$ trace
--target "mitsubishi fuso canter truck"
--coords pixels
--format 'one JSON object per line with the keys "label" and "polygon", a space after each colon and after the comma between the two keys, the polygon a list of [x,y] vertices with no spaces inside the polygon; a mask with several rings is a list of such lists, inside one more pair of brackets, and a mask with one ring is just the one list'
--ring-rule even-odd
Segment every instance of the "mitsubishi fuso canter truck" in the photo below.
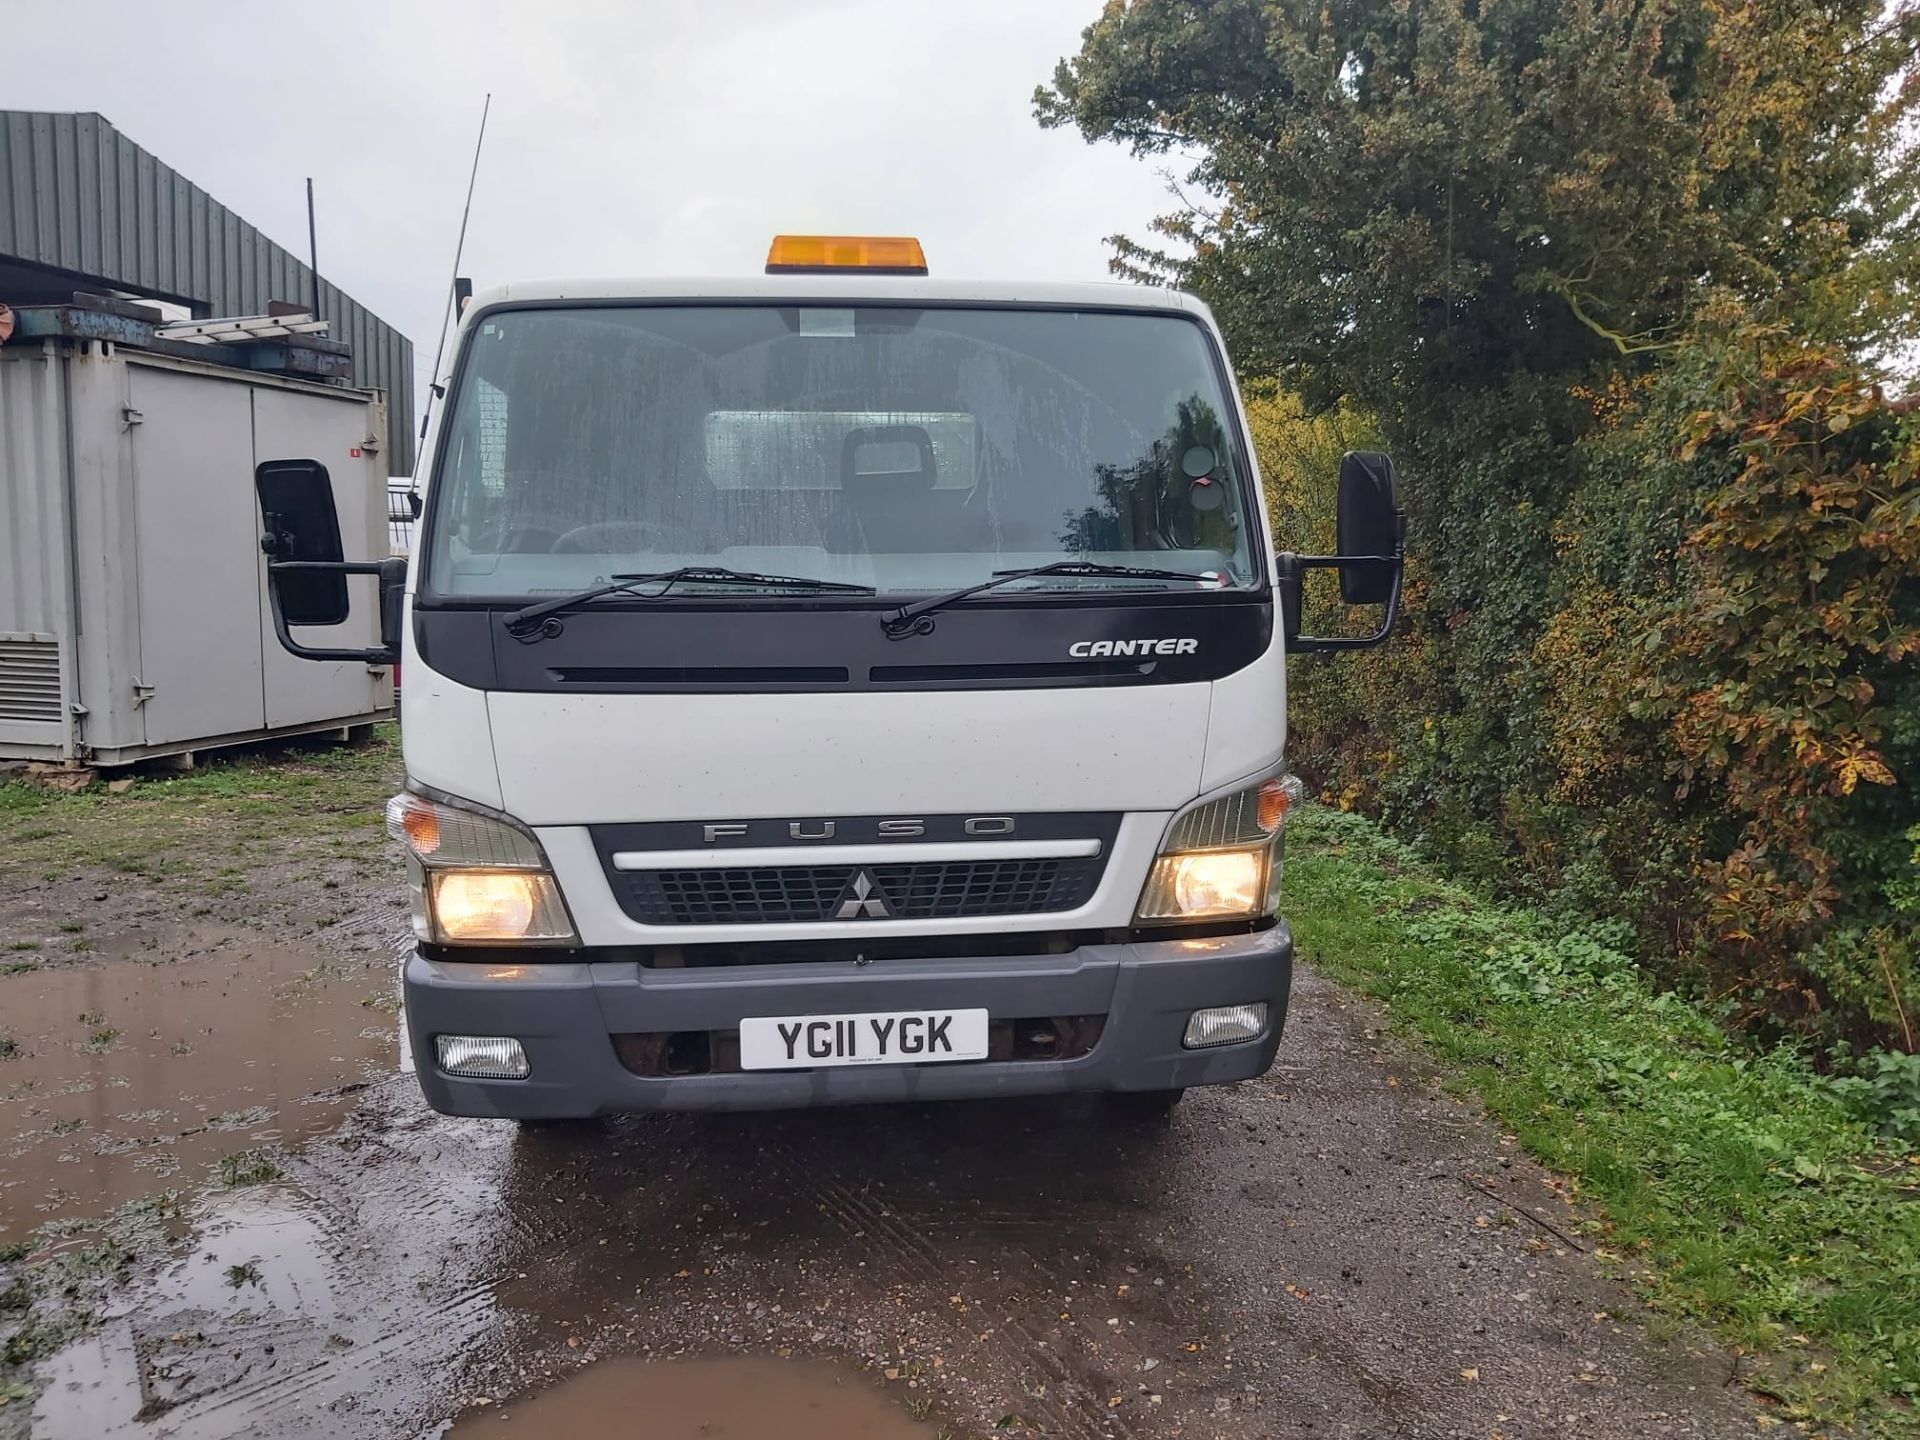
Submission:
{"label": "mitsubishi fuso canter truck", "polygon": [[[404,665],[405,791],[389,804],[388,827],[406,850],[415,943],[404,965],[404,1024],[425,1098],[444,1113],[538,1121],[644,1109],[737,1109],[1084,1092],[1152,1112],[1192,1087],[1258,1077],[1273,1062],[1288,1002],[1293,947],[1279,908],[1284,826],[1302,788],[1285,766],[1286,653],[1378,643],[1398,610],[1403,524],[1387,457],[1350,453],[1339,474],[1337,555],[1275,554],[1242,408],[1214,319],[1193,296],[1138,286],[947,281],[931,276],[913,239],[782,236],[762,277],[516,284],[464,297],[441,408],[423,449],[420,533],[406,560],[343,556],[324,455],[268,460],[256,469],[266,583],[281,644],[321,664]],[[1299,635],[1304,578],[1336,570],[1341,607],[1325,638]],[[377,581],[378,606],[351,603],[363,576]]]}

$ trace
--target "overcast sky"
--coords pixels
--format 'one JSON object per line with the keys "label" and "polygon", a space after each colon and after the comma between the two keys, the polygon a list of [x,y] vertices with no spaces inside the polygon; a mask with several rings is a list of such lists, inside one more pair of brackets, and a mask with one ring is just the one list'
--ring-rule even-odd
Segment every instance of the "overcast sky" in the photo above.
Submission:
{"label": "overcast sky", "polygon": [[292,5],[204,0],[0,0],[9,59],[0,105],[96,112],[296,254],[307,255],[304,178],[316,181],[321,273],[414,339],[418,375],[431,363],[483,96],[494,96],[462,270],[480,284],[562,274],[757,274],[774,232],[908,233],[922,237],[936,274],[1104,280],[1107,234],[1136,233],[1171,203],[1159,167],[1034,124],[1029,96],[1099,11],[1099,0],[646,0],[583,4],[530,0]]}

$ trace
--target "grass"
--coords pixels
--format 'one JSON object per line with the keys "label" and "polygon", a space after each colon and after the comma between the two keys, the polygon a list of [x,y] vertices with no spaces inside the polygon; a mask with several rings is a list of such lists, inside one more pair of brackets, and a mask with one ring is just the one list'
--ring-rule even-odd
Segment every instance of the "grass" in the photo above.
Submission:
{"label": "grass", "polygon": [[[110,1308],[111,1294],[125,1285],[139,1256],[161,1250],[180,1215],[180,1196],[174,1191],[131,1201],[103,1218],[50,1220],[29,1240],[0,1242],[0,1397],[25,1402],[34,1396],[31,1367],[95,1328]],[[50,1258],[28,1265],[36,1251],[57,1248]]]}
{"label": "grass", "polygon": [[[214,914],[216,894],[245,893],[253,879],[269,876],[276,896],[299,892],[316,866],[344,856],[376,876],[386,868],[382,805],[400,781],[398,728],[382,725],[370,744],[349,747],[300,741],[221,753],[191,773],[145,775],[133,789],[117,795],[102,786],[71,794],[0,781],[0,849],[11,874],[40,877],[52,885],[93,875],[104,890],[114,874],[132,875],[179,892],[192,903],[195,917]],[[0,1243],[0,1403],[31,1397],[31,1366],[96,1325],[136,1253],[161,1247],[179,1200],[170,1193],[131,1203],[104,1220],[84,1222],[88,1235],[104,1230],[108,1238],[29,1266],[29,1243]],[[59,920],[56,940],[6,939],[0,954],[0,977],[27,973],[70,952],[92,951],[102,921]],[[282,1170],[270,1155],[252,1150],[221,1161],[215,1179],[226,1186],[258,1185],[278,1179]],[[98,1010],[80,1015],[85,1051],[110,1050],[123,1036]],[[36,1245],[66,1236],[62,1220],[41,1226]],[[0,1030],[0,1061],[19,1053],[14,1037]]]}
{"label": "grass", "polygon": [[[181,1221],[181,1196],[171,1190],[129,1201],[105,1216],[45,1221],[30,1238],[0,1242],[0,1397],[26,1403],[35,1393],[33,1366],[95,1329],[113,1309],[113,1296],[125,1287],[140,1256],[162,1252]],[[0,1435],[22,1434],[0,1424]]]}
{"label": "grass", "polygon": [[127,1280],[140,1245],[154,1243],[159,1237],[158,1223],[170,1212],[171,1198],[157,1198],[130,1205],[104,1222],[105,1237],[64,1251],[49,1261],[31,1268],[18,1267],[28,1252],[27,1246],[10,1246],[0,1254],[0,1264],[15,1267],[10,1275],[0,1274],[0,1356],[0,1385],[23,1385],[27,1380],[26,1367],[54,1353],[97,1325],[109,1291]]}
{"label": "grass", "polygon": [[1797,1053],[1749,1051],[1676,995],[1658,993],[1625,955],[1589,934],[1525,909],[1497,905],[1436,875],[1408,850],[1357,816],[1309,809],[1288,830],[1287,910],[1304,961],[1384,1001],[1398,1026],[1417,1035],[1530,1151],[1574,1180],[1576,1194],[1592,1208],[1598,1253],[1616,1260],[1660,1318],[1707,1324],[1729,1345],[1764,1357],[1748,1382],[1786,1418],[1817,1426],[1854,1425],[1860,1434],[1920,1435],[1920,1154],[1905,1156],[1872,1137]]}
{"label": "grass", "polygon": [[[224,862],[220,855],[254,855],[264,848],[283,853],[289,842],[337,844],[349,849],[380,841],[383,803],[396,786],[399,769],[398,727],[382,724],[368,745],[346,746],[298,741],[218,752],[190,773],[145,775],[133,790],[115,796],[100,785],[71,795],[16,782],[0,783],[0,848],[17,867],[55,877],[87,866],[151,877],[212,875]],[[85,925],[67,920],[58,929],[76,936]]]}
{"label": "grass", "polygon": [[269,1183],[279,1178],[282,1172],[276,1161],[266,1152],[259,1150],[247,1150],[230,1154],[222,1158],[218,1166],[218,1177],[221,1183],[231,1189]]}

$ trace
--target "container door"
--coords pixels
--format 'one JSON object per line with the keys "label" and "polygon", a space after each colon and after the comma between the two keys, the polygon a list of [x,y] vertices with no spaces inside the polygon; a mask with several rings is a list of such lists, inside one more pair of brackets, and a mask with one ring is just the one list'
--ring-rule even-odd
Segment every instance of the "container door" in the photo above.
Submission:
{"label": "container door", "polygon": [[131,364],[128,373],[133,489],[137,541],[132,574],[124,582],[138,587],[139,663],[131,678],[149,746],[257,731],[263,721],[263,637],[258,620],[260,551],[252,481],[253,451],[249,385]]}
{"label": "container door", "polygon": [[72,552],[67,519],[68,457],[63,379],[65,362],[50,355],[17,353],[0,357],[0,757],[64,758],[71,750],[71,719],[62,672],[74,668],[70,651],[63,658],[63,638],[73,633],[68,618],[72,576],[66,560]]}
{"label": "container door", "polygon": [[[346,560],[384,559],[388,550],[384,464],[365,446],[374,412],[362,398],[260,387],[253,392],[254,465],[271,460],[313,459],[329,471]],[[258,622],[268,640],[265,662],[266,723],[278,727],[358,717],[391,704],[388,682],[360,662],[313,662],[289,655],[274,641],[265,587],[264,559],[255,544],[253,560],[260,574]],[[333,647],[369,647],[379,644],[376,586],[372,577],[349,578],[351,612],[343,625],[296,632],[315,645]],[[256,501],[252,520],[259,526]]]}

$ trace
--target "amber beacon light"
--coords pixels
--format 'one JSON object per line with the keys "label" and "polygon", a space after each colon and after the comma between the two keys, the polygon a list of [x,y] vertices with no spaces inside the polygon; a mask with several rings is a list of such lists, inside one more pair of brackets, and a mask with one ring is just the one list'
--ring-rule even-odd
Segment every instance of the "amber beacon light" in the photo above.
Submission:
{"label": "amber beacon light", "polygon": [[774,237],[765,268],[767,274],[835,273],[851,269],[880,274],[919,276],[929,273],[921,243],[913,237],[815,236],[783,235]]}

